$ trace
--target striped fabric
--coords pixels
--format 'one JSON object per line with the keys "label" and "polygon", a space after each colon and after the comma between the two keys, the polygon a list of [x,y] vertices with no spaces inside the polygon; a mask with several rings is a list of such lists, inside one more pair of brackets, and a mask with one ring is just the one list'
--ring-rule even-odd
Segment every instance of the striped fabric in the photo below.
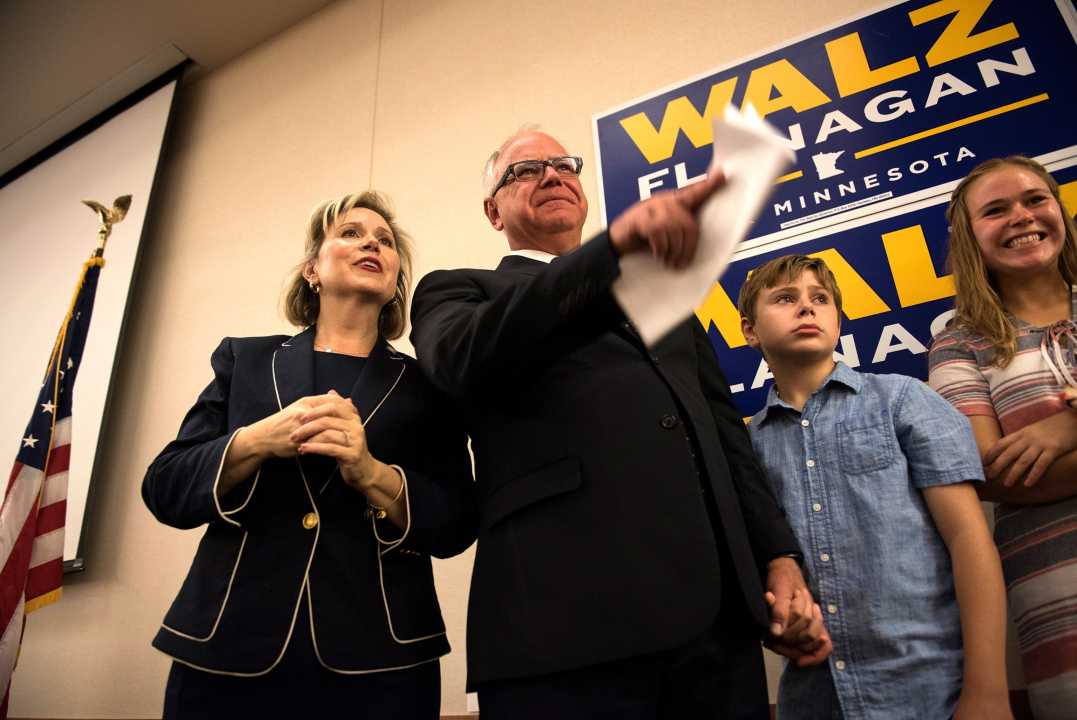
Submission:
{"label": "striped fabric", "polygon": [[[1017,628],[1021,658],[1034,716],[1038,719],[1073,719],[1077,704],[1077,496],[1050,504],[1026,506],[997,505],[995,537],[1007,585],[1011,614]],[[1017,353],[1012,363],[1002,369],[990,366],[991,346],[981,336],[950,328],[935,338],[929,356],[930,371],[929,384],[963,413],[996,418],[1004,435],[1059,412],[1072,412],[1060,399],[1059,371],[1050,367],[1044,353],[1047,328],[1035,327],[1011,317],[1018,334]],[[1053,325],[1064,370],[1074,373],[1077,325],[1071,320]],[[1077,289],[1073,296],[1073,317],[1077,317]]]}
{"label": "striped fabric", "polygon": [[54,345],[40,391],[19,447],[0,510],[0,691],[4,692],[0,706],[0,720],[6,720],[11,680],[22,639],[25,615],[58,599],[62,589],[65,516],[71,435],[72,393],[90,322],[99,272],[104,262],[99,250],[84,266],[72,303]]}

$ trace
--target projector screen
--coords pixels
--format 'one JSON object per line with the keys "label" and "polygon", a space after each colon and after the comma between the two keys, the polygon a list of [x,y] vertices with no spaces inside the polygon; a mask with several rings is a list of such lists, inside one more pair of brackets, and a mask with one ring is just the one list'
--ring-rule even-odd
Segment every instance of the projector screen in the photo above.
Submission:
{"label": "projector screen", "polygon": [[9,344],[3,355],[3,399],[0,411],[0,460],[5,486],[27,423],[37,409],[36,400],[56,335],[70,303],[82,264],[96,247],[99,223],[96,214],[80,202],[94,199],[109,208],[119,195],[133,195],[127,218],[115,226],[107,246],[85,352],[74,389],[71,448],[64,555],[65,567],[80,566],[79,546],[99,441],[106,429],[103,420],[145,218],[176,85],[173,80],[0,189],[0,267],[4,267],[4,280],[0,285],[0,330]]}

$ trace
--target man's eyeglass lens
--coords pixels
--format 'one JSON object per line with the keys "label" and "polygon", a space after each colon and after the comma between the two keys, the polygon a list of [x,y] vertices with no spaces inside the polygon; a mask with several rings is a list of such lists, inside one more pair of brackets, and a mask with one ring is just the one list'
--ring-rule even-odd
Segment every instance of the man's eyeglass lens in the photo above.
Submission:
{"label": "man's eyeglass lens", "polygon": [[513,163],[508,166],[492,192],[491,197],[500,189],[513,179],[525,182],[538,180],[543,176],[545,166],[550,166],[559,174],[565,176],[578,176],[582,170],[582,158],[573,156],[565,156],[543,160],[526,160]]}
{"label": "man's eyeglass lens", "polygon": [[528,160],[515,163],[511,166],[513,175],[520,181],[536,180],[542,176],[546,165],[550,166],[560,175],[578,175],[582,167],[582,160],[577,157],[566,156],[547,160]]}

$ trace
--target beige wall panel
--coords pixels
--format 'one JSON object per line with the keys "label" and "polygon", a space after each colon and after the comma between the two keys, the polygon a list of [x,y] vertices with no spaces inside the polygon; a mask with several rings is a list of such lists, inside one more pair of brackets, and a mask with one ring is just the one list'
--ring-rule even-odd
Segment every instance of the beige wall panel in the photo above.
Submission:
{"label": "beige wall panel", "polygon": [[373,181],[394,195],[402,216],[417,238],[421,271],[448,266],[493,266],[504,250],[504,241],[490,229],[482,215],[480,181],[483,162],[500,141],[524,123],[537,122],[585,160],[583,184],[591,202],[587,234],[597,231],[600,225],[591,124],[591,115],[703,72],[757,54],[762,50],[878,6],[863,0],[806,1],[776,0],[721,2],[698,0],[659,4],[638,0],[590,2],[503,3],[492,0],[402,0],[387,3],[383,37]]}

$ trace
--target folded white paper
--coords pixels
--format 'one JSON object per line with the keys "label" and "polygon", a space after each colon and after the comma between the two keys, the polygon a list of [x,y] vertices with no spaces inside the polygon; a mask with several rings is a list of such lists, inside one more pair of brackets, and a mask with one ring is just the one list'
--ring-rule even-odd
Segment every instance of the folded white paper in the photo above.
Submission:
{"label": "folded white paper", "polygon": [[621,274],[611,287],[615,298],[646,344],[652,346],[692,313],[703,301],[726,268],[737,246],[744,238],[783,170],[795,160],[795,154],[775,129],[759,117],[749,105],[742,114],[731,104],[721,119],[715,118],[713,125],[713,157],[708,173],[720,169],[726,175],[726,184],[707,200],[697,214],[700,225],[699,244],[694,258],[687,268],[677,270],[669,268],[645,252],[632,253],[620,259]]}

